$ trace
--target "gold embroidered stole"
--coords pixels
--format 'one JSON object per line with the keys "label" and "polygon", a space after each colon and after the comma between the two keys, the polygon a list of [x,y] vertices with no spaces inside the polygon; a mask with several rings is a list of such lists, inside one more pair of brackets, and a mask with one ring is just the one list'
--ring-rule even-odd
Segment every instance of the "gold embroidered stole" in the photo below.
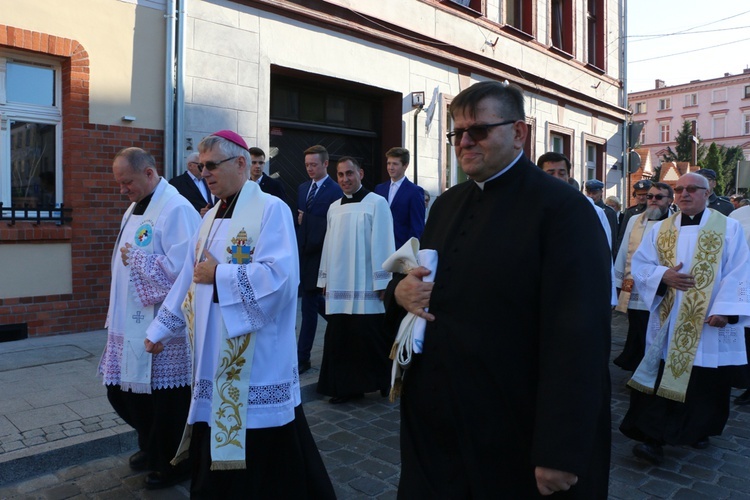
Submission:
{"label": "gold embroidered stole", "polygon": [[631,259],[641,242],[644,235],[648,222],[648,218],[644,212],[636,219],[629,235],[628,246],[623,279],[620,294],[618,300],[618,304],[615,309],[626,314],[627,311],[634,283],[631,273]]}
{"label": "gold embroidered stole", "polygon": [[[226,326],[222,320],[222,339],[216,373],[214,377],[212,395],[212,418],[209,423],[211,431],[211,470],[246,469],[245,454],[249,384],[256,339],[253,331],[230,339]],[[266,202],[269,196],[262,192],[256,183],[247,181],[238,195],[233,215],[229,223],[227,258],[231,264],[246,264],[252,262],[252,255],[259,235]],[[193,354],[193,367],[196,367],[194,347],[196,302],[195,297],[195,283],[192,283],[182,305],[188,336]],[[199,262],[209,241],[211,228],[215,222],[218,205],[207,213],[200,229],[195,252],[195,261]],[[193,429],[187,425],[177,455],[171,463],[175,464],[186,458]]]}
{"label": "gold embroidered stole", "polygon": [[[726,226],[726,218],[714,210],[708,209],[709,213],[707,223],[700,229],[689,273],[695,278],[695,286],[684,292],[680,302],[674,330],[669,345],[661,382],[655,393],[659,396],[684,403],[687,388],[706,316],[714,283],[717,276],[724,245]],[[653,393],[656,371],[653,366],[655,361],[658,370],[659,354],[663,348],[668,330],[668,322],[677,292],[674,288],[668,287],[667,292],[658,310],[661,329],[655,340],[649,348],[650,355],[645,357],[628,385],[643,392]],[[678,235],[675,225],[676,218],[682,215],[678,213],[666,220],[660,228],[657,240],[657,247],[660,264],[667,267],[674,267]],[[653,374],[653,380],[641,377],[647,372]],[[652,365],[650,369],[645,366],[649,361]]]}

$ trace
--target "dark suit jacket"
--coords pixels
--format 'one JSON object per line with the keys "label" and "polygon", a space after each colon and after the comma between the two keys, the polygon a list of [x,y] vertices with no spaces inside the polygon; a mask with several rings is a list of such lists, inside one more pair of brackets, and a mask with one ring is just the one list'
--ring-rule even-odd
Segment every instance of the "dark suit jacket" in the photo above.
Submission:
{"label": "dark suit jacket", "polygon": [[[425,225],[424,190],[410,181],[406,177],[396,193],[390,207],[393,219],[394,234],[396,249],[400,248],[410,237],[421,238]],[[375,193],[388,199],[391,181],[387,181],[376,186]]]}
{"label": "dark suit jacket", "polygon": [[282,184],[277,180],[265,174],[263,174],[258,184],[262,191],[275,196],[287,203],[287,198],[285,190]]}
{"label": "dark suit jacket", "polygon": [[[207,205],[207,202],[191,177],[188,172],[184,172],[184,173],[171,179],[169,183],[175,187],[181,195],[187,199],[194,207],[198,212]],[[209,195],[211,195],[209,190]]]}
{"label": "dark suit jacket", "polygon": [[309,180],[299,186],[298,193],[297,208],[305,213],[303,217],[302,224],[297,226],[297,236],[300,258],[300,281],[303,290],[308,291],[316,289],[322,249],[327,227],[327,212],[331,203],[343,197],[343,193],[338,184],[328,177],[319,188],[309,211],[306,211],[306,200],[312,181]]}

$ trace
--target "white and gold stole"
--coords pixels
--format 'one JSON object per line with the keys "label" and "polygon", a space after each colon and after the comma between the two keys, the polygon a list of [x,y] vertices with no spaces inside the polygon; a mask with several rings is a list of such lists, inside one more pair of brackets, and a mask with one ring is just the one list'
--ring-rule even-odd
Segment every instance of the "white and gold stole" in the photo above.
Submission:
{"label": "white and gold stole", "polygon": [[645,212],[638,216],[631,230],[628,242],[627,255],[621,289],[616,310],[626,314],[628,307],[634,282],[631,272],[631,260],[633,255],[642,241],[648,222],[648,218]]}
{"label": "white and gold stole", "polygon": [[[222,320],[222,338],[217,367],[213,382],[211,433],[211,470],[246,469],[245,457],[248,393],[256,336],[251,332],[231,339]],[[236,200],[233,215],[229,220],[228,249],[236,249],[228,256],[233,264],[246,264],[252,261],[252,254],[260,232],[261,223],[268,195],[262,192],[257,183],[246,181]],[[192,282],[182,306],[191,349],[194,353],[195,319],[195,283]],[[207,245],[219,206],[217,205],[207,213],[200,229],[195,251],[195,262],[199,262]],[[187,424],[177,455],[172,463],[176,464],[186,458],[193,429]],[[195,368],[195,354],[193,355],[193,367]]]}
{"label": "white and gold stole", "polygon": [[[714,210],[708,209],[709,217],[705,225],[700,229],[689,273],[695,277],[695,286],[684,292],[678,311],[675,328],[668,348],[664,371],[661,382],[655,393],[659,396],[684,403],[687,388],[710,301],[712,290],[717,276],[725,241],[726,225],[726,218]],[[633,388],[648,394],[653,393],[662,351],[668,331],[669,320],[676,296],[676,289],[669,287],[658,309],[660,329],[628,385]],[[663,221],[657,237],[657,247],[660,264],[670,268],[676,265],[676,248],[679,234],[675,226],[675,220],[682,215],[678,213]]]}

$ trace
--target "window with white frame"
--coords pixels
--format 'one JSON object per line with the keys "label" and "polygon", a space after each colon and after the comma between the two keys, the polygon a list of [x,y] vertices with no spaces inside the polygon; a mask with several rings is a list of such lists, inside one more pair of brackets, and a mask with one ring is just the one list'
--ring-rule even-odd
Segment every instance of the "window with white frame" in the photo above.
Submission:
{"label": "window with white frame", "polygon": [[750,113],[744,113],[743,116],[743,135],[750,135]]}
{"label": "window with white frame", "polygon": [[659,124],[660,130],[660,142],[662,143],[666,143],[670,142],[670,123],[668,122],[662,122]]}
{"label": "window with white frame", "polygon": [[684,106],[686,107],[697,106],[698,102],[698,98],[697,93],[691,93],[685,95],[685,101]]}
{"label": "window with white frame", "polygon": [[7,53],[0,53],[0,201],[5,206],[34,209],[55,206],[62,202],[61,131],[60,80],[60,66],[55,62]]}
{"label": "window with white frame", "polygon": [[712,92],[712,103],[722,102],[726,102],[727,100],[727,91],[726,87],[721,89],[714,89]]}
{"label": "window with white frame", "polygon": [[726,129],[725,131],[726,123],[726,115],[715,115],[712,117],[713,135],[714,138],[722,138],[726,136]]}
{"label": "window with white frame", "polygon": [[660,98],[658,102],[658,109],[661,110],[667,110],[671,109],[671,98]]}
{"label": "window with white frame", "polygon": [[597,163],[597,148],[596,144],[587,141],[586,146],[586,180],[596,179]]}
{"label": "window with white frame", "polygon": [[750,85],[748,85],[744,87],[744,97],[746,98],[750,98]]}
{"label": "window with white frame", "polygon": [[645,144],[646,138],[646,131],[645,133],[646,128],[646,124],[647,123],[643,122],[643,127],[639,135],[638,141],[638,145],[642,145]]}
{"label": "window with white frame", "polygon": [[645,101],[643,102],[636,102],[634,106],[634,113],[637,114],[642,114],[647,112],[647,106]]}

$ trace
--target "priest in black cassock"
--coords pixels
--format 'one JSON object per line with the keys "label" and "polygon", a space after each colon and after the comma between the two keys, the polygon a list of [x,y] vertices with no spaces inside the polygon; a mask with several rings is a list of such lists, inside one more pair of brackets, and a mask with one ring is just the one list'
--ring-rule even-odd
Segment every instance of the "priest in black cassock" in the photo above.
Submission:
{"label": "priest in black cassock", "polygon": [[448,134],[463,171],[472,179],[443,193],[433,205],[421,242],[421,248],[438,250],[438,265],[433,284],[421,280],[430,272],[421,266],[388,287],[393,296],[387,314],[393,325],[406,310],[427,319],[422,353],[415,355],[403,378],[401,409],[401,473],[398,498],[535,498],[554,493],[554,498],[607,498],[610,449],[610,384],[608,366],[610,342],[610,254],[606,238],[586,198],[535,167],[522,153],[527,131],[522,90],[501,82],[481,82],[466,89],[454,98],[450,110],[456,128]]}

